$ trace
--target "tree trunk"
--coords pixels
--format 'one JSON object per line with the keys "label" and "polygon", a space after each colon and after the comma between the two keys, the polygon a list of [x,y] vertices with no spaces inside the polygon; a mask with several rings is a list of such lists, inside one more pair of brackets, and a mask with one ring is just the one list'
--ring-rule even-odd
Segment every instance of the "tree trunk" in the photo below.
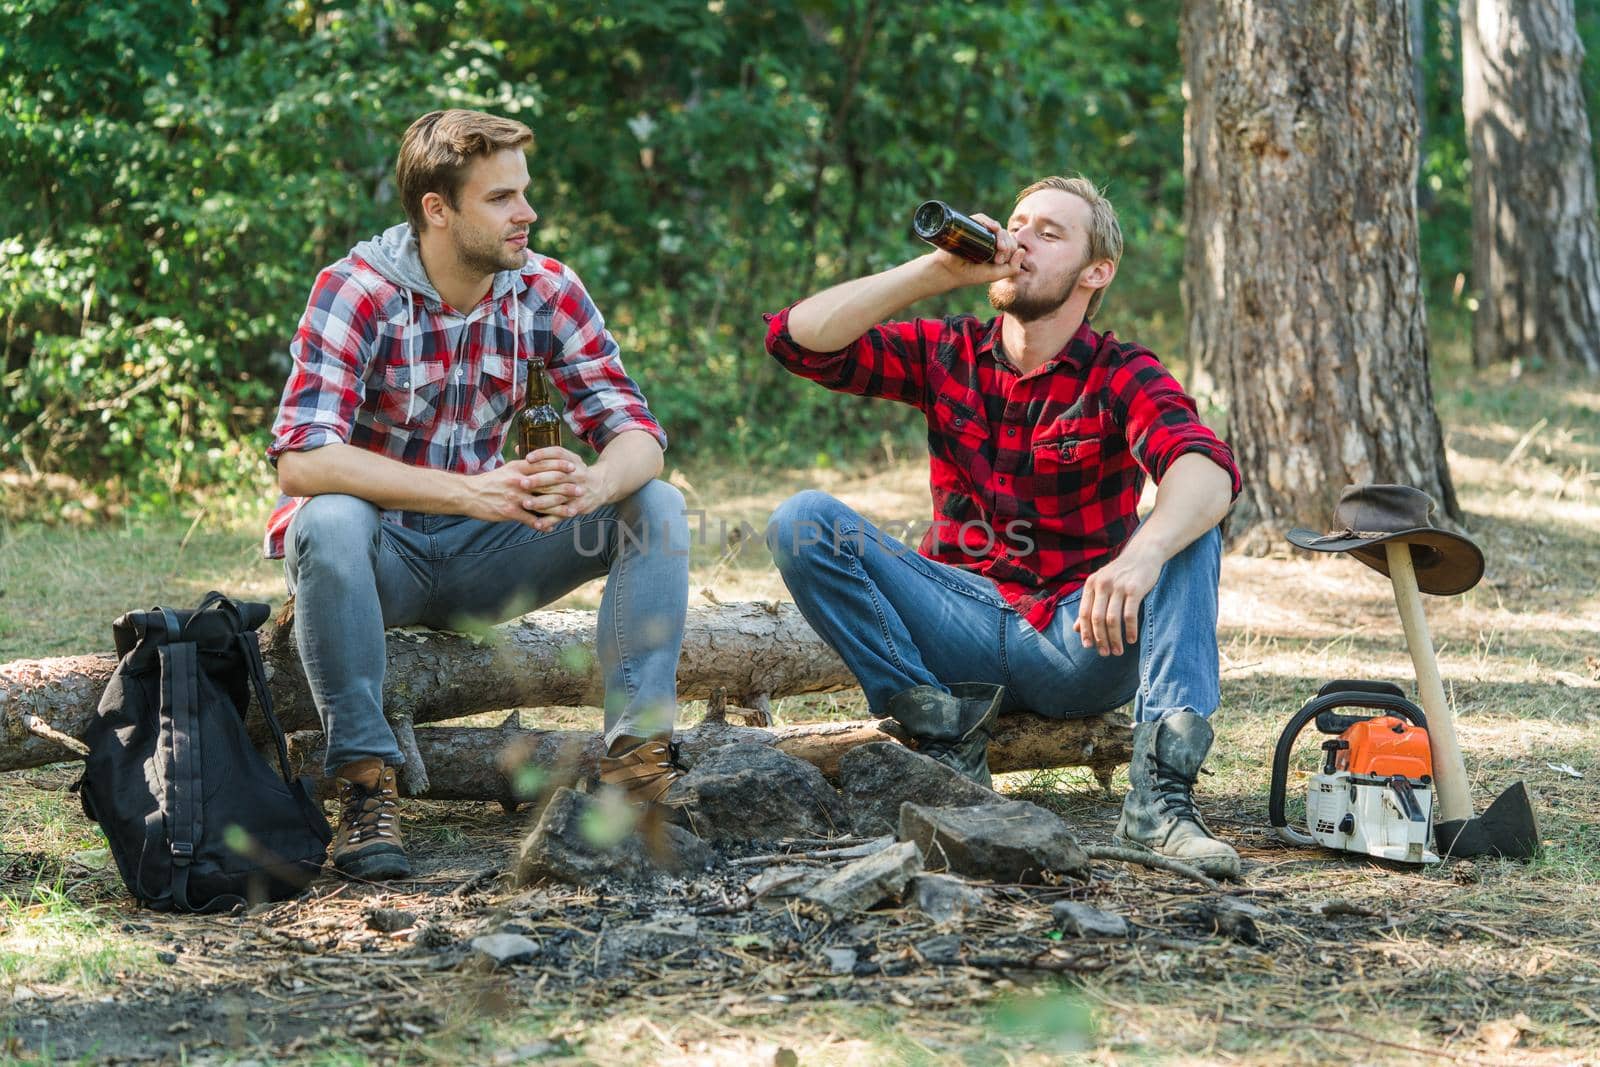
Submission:
{"label": "tree trunk", "polygon": [[1600,222],[1597,217],[1594,159],[1581,73],[1584,50],[1577,33],[1572,0],[1460,0],[1463,63],[1463,106],[1472,163],[1474,330],[1474,362],[1481,367],[1502,360],[1542,360],[1579,366],[1600,374]]}
{"label": "tree trunk", "polygon": [[1339,493],[1348,483],[1406,483],[1431,494],[1449,518],[1460,520],[1433,403],[1418,260],[1416,207],[1417,132],[1408,0],[1319,3],[1186,0],[1182,41],[1190,105],[1186,136],[1188,350],[1192,359],[1215,375],[1228,411],[1228,435],[1245,479],[1229,532],[1240,548],[1266,550],[1291,526],[1328,527]]}
{"label": "tree trunk", "polygon": [[[513,714],[499,728],[429,727],[415,730],[419,753],[427,768],[428,787],[413,795],[439,800],[494,800],[508,808],[595,774],[604,748],[600,733],[521,729]],[[1131,727],[1125,716],[1109,714],[1057,721],[1023,711],[1000,718],[989,751],[989,764],[994,773],[1073,766],[1088,766],[1108,790],[1115,769],[1128,761],[1131,753]],[[730,725],[724,719],[710,719],[676,737],[688,766],[721,745],[739,742],[771,744],[790,755],[816,765],[828,779],[837,780],[841,756],[860,743],[904,740],[894,720],[858,720],[805,724],[769,729]],[[293,738],[291,768],[319,788],[323,757],[321,733],[301,733]]]}
{"label": "tree trunk", "polygon": [[[384,705],[387,715],[424,723],[519,707],[601,705],[601,681],[593,653],[594,612],[545,610],[496,627],[480,638],[458,633],[416,629],[388,630]],[[723,688],[737,704],[763,707],[767,698],[853,688],[857,681],[790,604],[743,603],[690,609],[678,675],[679,699],[704,699]],[[67,737],[78,738],[91,720],[116,661],[108,654],[14,662],[0,666],[0,772],[77,758],[70,748],[30,730],[23,718],[31,713]],[[288,627],[289,608],[262,635],[274,710],[286,730],[321,728]]]}

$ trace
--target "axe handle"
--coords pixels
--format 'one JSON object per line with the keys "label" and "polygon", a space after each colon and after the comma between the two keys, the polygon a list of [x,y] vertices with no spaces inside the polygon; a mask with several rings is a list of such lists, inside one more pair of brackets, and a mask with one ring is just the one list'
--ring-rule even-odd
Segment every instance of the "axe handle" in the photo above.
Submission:
{"label": "axe handle", "polygon": [[1440,822],[1470,819],[1474,813],[1463,759],[1452,715],[1445,696],[1415,574],[1409,544],[1389,542],[1386,546],[1389,573],[1416,677],[1420,699],[1426,716],[1439,809],[1438,818]]}

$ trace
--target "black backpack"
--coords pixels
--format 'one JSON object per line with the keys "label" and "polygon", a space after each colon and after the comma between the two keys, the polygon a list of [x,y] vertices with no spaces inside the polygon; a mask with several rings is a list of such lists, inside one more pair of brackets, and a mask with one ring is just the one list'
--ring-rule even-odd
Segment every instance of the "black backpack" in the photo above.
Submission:
{"label": "black backpack", "polygon": [[[102,827],[125,885],[142,904],[157,910],[208,912],[297,895],[319,873],[331,835],[327,821],[298,778],[291,778],[284,733],[272,712],[256,629],[269,617],[267,604],[234,601],[213,591],[191,612],[159,608],[122,615],[112,625],[119,662],[83,739],[89,749],[84,774],[76,785],[86,814]],[[278,751],[280,775],[254,749],[244,723],[252,688]]]}

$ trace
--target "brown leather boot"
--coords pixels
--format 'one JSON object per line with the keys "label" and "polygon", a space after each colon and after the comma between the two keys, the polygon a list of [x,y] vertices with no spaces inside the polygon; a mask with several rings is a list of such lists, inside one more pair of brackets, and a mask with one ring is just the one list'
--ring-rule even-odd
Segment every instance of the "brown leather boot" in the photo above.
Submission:
{"label": "brown leather boot", "polygon": [[684,770],[678,760],[677,745],[667,736],[642,739],[624,735],[613,742],[606,756],[600,758],[600,784],[615,786],[623,791],[629,802],[637,806],[650,806],[661,802],[675,781],[682,777]]}
{"label": "brown leather boot", "polygon": [[395,768],[384,764],[379,757],[371,757],[345,764],[336,773],[341,815],[332,846],[333,867],[345,875],[367,880],[376,880],[408,877],[411,872],[402,841],[398,817],[399,802]]}

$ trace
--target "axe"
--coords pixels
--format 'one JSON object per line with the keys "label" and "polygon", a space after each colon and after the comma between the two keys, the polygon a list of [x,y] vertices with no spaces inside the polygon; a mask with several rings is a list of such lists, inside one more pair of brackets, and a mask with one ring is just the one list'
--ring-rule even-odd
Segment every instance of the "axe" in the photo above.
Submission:
{"label": "axe", "polygon": [[1411,545],[1390,540],[1385,546],[1389,573],[1427,722],[1439,808],[1434,830],[1438,853],[1460,857],[1492,855],[1515,859],[1532,858],[1539,845],[1541,832],[1523,781],[1516,782],[1493,801],[1481,816],[1475,816],[1464,764],[1451,710],[1446,700],[1414,570]]}

